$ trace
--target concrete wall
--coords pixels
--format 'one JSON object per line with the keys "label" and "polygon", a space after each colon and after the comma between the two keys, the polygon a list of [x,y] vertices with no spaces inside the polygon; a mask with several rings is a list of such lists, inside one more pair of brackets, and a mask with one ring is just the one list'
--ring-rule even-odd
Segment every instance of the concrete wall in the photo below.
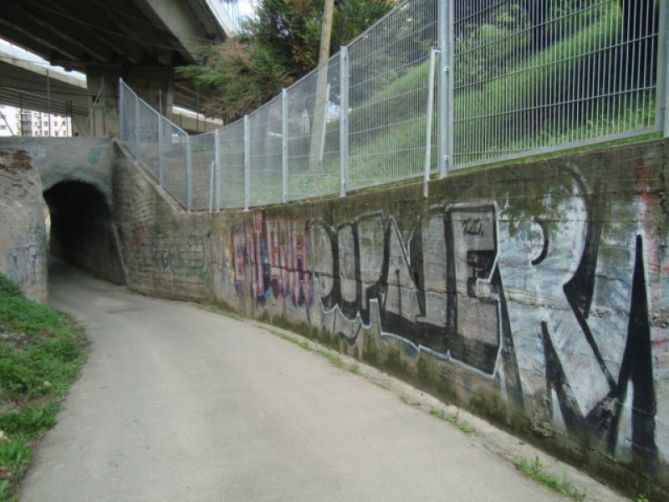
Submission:
{"label": "concrete wall", "polygon": [[107,138],[86,138],[82,137],[56,138],[11,137],[0,138],[0,150],[8,152],[23,151],[29,155],[32,164],[40,174],[42,185],[45,191],[60,182],[71,180],[83,181],[96,187],[111,202],[111,195],[112,167],[116,159],[111,139]]}
{"label": "concrete wall", "polygon": [[412,185],[340,199],[214,215],[184,213],[128,160],[120,163],[114,182],[114,202],[131,288],[150,295],[224,302],[243,313],[296,329],[337,346],[340,350],[404,376],[445,399],[456,402],[641,494],[669,490],[669,168],[669,143],[660,141],[451,177],[431,184],[429,201],[422,198],[420,185]]}
{"label": "concrete wall", "polygon": [[[0,150],[8,157],[20,158],[22,163],[31,174],[34,189],[20,193],[7,193],[7,204],[40,208],[44,212],[46,197],[51,215],[51,235],[50,250],[55,255],[73,264],[86,269],[107,280],[117,283],[125,283],[116,230],[112,223],[112,170],[117,160],[111,139],[85,138],[51,138],[9,137],[0,139]],[[46,288],[46,263],[40,270],[42,286]],[[41,243],[40,254],[46,256],[45,245]],[[34,240],[29,233],[22,239]],[[44,231],[42,227],[40,241],[44,241]],[[44,228],[44,213],[39,217]],[[28,226],[19,231],[24,234]]]}
{"label": "concrete wall", "polygon": [[30,159],[25,152],[5,151],[0,148],[0,272],[19,284],[26,296],[40,302],[47,302],[46,227],[45,229],[46,205],[42,197],[42,188],[39,175],[30,163]]}

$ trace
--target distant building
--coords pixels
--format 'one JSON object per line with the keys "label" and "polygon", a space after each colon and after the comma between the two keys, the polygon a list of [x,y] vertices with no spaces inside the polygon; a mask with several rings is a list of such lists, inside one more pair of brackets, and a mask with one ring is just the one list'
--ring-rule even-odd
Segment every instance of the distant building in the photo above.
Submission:
{"label": "distant building", "polygon": [[0,105],[0,136],[9,136],[20,135],[21,126],[19,109],[6,105]]}
{"label": "distant building", "polygon": [[0,136],[68,137],[72,135],[71,119],[68,117],[29,110],[21,110],[12,106],[6,105],[0,105]]}
{"label": "distant building", "polygon": [[48,137],[67,137],[72,135],[71,119],[68,117],[29,110],[23,110],[21,120],[23,136]]}

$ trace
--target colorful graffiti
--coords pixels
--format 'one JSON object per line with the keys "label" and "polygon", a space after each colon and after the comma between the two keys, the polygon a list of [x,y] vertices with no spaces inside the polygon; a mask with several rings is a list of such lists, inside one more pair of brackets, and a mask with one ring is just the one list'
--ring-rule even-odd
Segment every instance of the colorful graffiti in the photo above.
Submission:
{"label": "colorful graffiti", "polygon": [[272,294],[274,298],[289,298],[294,306],[310,308],[313,298],[313,286],[310,268],[310,251],[307,237],[306,222],[302,219],[291,219],[269,218],[265,220],[262,213],[255,213],[253,218],[237,226],[232,232],[232,243],[235,285],[238,293],[243,293],[244,283],[249,284],[252,297],[259,303],[264,303]]}

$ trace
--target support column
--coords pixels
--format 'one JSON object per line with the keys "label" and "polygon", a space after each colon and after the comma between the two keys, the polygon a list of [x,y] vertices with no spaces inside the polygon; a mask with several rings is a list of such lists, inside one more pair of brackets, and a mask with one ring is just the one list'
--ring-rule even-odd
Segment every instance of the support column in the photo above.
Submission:
{"label": "support column", "polygon": [[119,119],[117,98],[118,94],[118,81],[120,72],[116,69],[111,69],[107,67],[101,67],[91,66],[86,69],[87,82],[90,99],[88,104],[89,108],[89,113],[87,121],[89,126],[87,134],[97,137],[118,136],[119,132]]}
{"label": "support column", "polygon": [[171,111],[174,99],[173,71],[170,67],[150,66],[135,66],[122,71],[118,68],[114,68],[90,65],[86,70],[88,89],[91,96],[89,120],[90,126],[90,134],[94,136],[119,136],[118,89],[118,83],[121,76],[139,97],[166,117]]}

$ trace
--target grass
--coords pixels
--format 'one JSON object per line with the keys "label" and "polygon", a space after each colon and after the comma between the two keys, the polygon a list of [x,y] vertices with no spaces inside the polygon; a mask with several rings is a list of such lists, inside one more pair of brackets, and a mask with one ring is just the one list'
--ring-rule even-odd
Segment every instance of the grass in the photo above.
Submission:
{"label": "grass", "polygon": [[347,366],[339,355],[306,340],[300,340],[284,333],[274,330],[269,330],[271,334],[272,334],[299,347],[304,350],[318,355],[326,359],[333,366],[340,369],[345,369],[350,372],[355,374],[359,374],[359,366],[355,364]]}
{"label": "grass", "polygon": [[0,501],[13,500],[15,489],[32,459],[32,448],[41,435],[55,424],[60,401],[77,376],[86,354],[86,341],[82,330],[71,320],[59,312],[25,298],[17,286],[0,273]]}
{"label": "grass", "polygon": [[243,320],[243,318],[228,305],[224,303],[219,300],[217,303],[198,303],[197,306],[214,313],[216,313],[235,320]]}
{"label": "grass", "polygon": [[541,462],[538,457],[531,459],[521,457],[516,460],[515,465],[518,470],[528,477],[544,485],[554,491],[578,501],[585,501],[585,494],[578,491],[571,481],[567,477],[565,472],[561,477],[547,471],[545,466]]}
{"label": "grass", "polygon": [[461,432],[468,436],[472,435],[476,431],[471,424],[465,420],[460,418],[460,416],[456,413],[450,413],[434,408],[430,408],[428,413],[432,416],[437,418],[443,421],[456,425]]}

